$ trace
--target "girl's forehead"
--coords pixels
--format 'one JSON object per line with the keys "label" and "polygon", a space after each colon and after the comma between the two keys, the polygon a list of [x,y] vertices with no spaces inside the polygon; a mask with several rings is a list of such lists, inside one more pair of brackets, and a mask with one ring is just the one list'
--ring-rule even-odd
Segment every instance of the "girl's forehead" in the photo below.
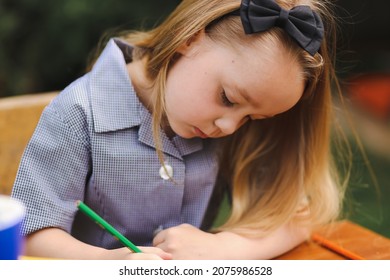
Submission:
{"label": "girl's forehead", "polygon": [[305,82],[303,73],[300,63],[281,48],[272,48],[268,47],[260,50],[255,48],[251,49],[249,48],[247,52],[240,52],[242,53],[233,52],[229,63],[227,63],[225,79],[232,91],[240,95],[241,98],[256,107],[262,109],[267,108],[267,115],[274,115],[287,110],[293,106],[302,96]]}

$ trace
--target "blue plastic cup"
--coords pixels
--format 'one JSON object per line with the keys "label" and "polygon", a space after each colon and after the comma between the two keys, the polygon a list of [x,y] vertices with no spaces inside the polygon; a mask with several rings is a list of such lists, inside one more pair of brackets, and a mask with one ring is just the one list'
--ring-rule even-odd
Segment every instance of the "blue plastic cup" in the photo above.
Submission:
{"label": "blue plastic cup", "polygon": [[0,195],[0,260],[17,260],[22,253],[24,244],[24,239],[20,232],[22,222],[25,216],[25,208],[23,204],[19,201],[8,196]]}

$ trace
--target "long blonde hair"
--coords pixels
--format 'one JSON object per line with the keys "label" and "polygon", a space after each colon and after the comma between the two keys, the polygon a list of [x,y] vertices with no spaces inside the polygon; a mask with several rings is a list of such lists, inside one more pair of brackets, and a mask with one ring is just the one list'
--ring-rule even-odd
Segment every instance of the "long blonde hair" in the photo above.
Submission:
{"label": "long blonde hair", "polygon": [[[333,68],[334,58],[334,43],[335,23],[327,1],[308,0],[303,3],[299,0],[276,0],[281,6],[288,9],[299,4],[309,5],[321,15],[325,25],[325,36],[320,51],[312,57],[297,45],[279,27],[260,34],[245,35],[238,16],[223,17],[228,13],[239,8],[240,0],[184,0],[161,25],[147,32],[130,32],[123,35],[124,39],[135,46],[135,58],[146,58],[146,71],[154,89],[153,104],[153,132],[157,145],[160,140],[160,124],[165,111],[164,96],[165,83],[170,66],[178,59],[176,50],[201,30],[206,30],[206,34],[214,41],[232,47],[243,45],[253,47],[265,40],[276,40],[282,43],[283,48],[297,60],[302,67],[306,81],[306,87],[303,97],[293,108],[286,112],[269,119],[248,122],[234,134],[221,140],[224,144],[220,154],[220,171],[232,185],[232,209],[230,217],[220,229],[239,231],[243,233],[252,228],[261,229],[265,233],[273,230],[287,221],[294,219],[296,212],[304,200],[310,212],[304,219],[311,226],[328,222],[340,214],[343,190],[333,166],[330,141],[331,137],[332,103],[331,84],[337,81]],[[158,150],[160,161],[163,154]]]}

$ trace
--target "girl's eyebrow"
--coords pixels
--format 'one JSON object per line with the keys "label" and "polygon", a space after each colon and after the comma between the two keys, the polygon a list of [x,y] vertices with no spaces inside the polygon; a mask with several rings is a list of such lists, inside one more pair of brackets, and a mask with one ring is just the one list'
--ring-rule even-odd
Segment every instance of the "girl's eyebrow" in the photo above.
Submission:
{"label": "girl's eyebrow", "polygon": [[[257,101],[253,100],[244,88],[235,87],[235,91],[237,95],[239,95],[247,102],[255,106],[260,108],[261,106]],[[270,118],[274,116],[275,115],[268,115],[260,114],[261,118]],[[249,116],[251,120],[254,120],[258,118],[252,117],[254,116]]]}
{"label": "girl's eyebrow", "polygon": [[258,115],[261,116],[257,118],[256,116],[251,116],[253,115],[249,116],[251,120],[256,120],[260,119],[271,118],[275,116],[273,115]]}
{"label": "girl's eyebrow", "polygon": [[245,101],[257,107],[260,107],[260,105],[257,101],[253,100],[244,88],[242,88],[236,87],[235,90],[236,88],[236,93],[240,95]]}

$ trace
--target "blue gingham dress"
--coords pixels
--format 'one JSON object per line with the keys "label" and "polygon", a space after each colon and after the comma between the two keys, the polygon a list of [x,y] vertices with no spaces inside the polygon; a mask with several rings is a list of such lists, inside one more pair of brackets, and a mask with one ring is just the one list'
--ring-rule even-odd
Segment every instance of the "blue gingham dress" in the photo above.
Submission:
{"label": "blue gingham dress", "polygon": [[14,186],[12,196],[22,200],[26,205],[27,213],[22,232],[26,235],[38,230],[49,227],[61,228],[80,240],[90,244],[106,248],[116,248],[122,246],[118,241],[77,210],[76,201],[82,200],[124,235],[138,245],[151,245],[154,231],[159,228],[167,228],[184,223],[200,226],[214,186],[217,169],[217,163],[213,140],[203,140],[199,138],[185,139],[177,136],[171,139],[162,134],[162,140],[165,163],[172,168],[174,181],[164,179],[160,172],[161,167],[153,141],[151,116],[147,109],[142,105],[136,95],[126,68],[126,60],[131,52],[131,47],[118,39],[111,39],[90,72],[74,82],[58,95],[45,109],[22,158]]}

